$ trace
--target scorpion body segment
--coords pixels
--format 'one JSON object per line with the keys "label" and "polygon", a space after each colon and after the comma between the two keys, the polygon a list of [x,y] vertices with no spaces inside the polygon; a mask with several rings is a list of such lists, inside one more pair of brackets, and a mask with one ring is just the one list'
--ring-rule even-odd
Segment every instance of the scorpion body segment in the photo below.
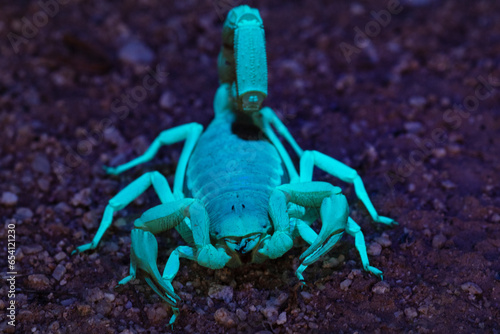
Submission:
{"label": "scorpion body segment", "polygon": [[[217,117],[200,137],[189,162],[186,175],[187,187],[190,196],[200,199],[206,207],[210,220],[210,233],[213,238],[218,239],[226,237],[242,237],[246,234],[261,233],[266,233],[271,227],[268,216],[267,208],[271,191],[282,183],[283,178],[286,177],[280,157],[276,149],[267,139],[263,138],[263,134],[257,127],[244,123],[242,127],[250,128],[245,135],[251,131],[256,140],[249,140],[240,138],[236,116],[228,113],[225,117]],[[262,158],[268,163],[263,165]]]}
{"label": "scorpion body segment", "polygon": [[[131,253],[130,274],[118,283],[123,285],[141,274],[151,288],[172,307],[173,313],[170,324],[174,323],[179,311],[178,306],[179,298],[171,284],[179,269],[181,258],[192,260],[203,266],[213,269],[237,266],[248,263],[257,263],[280,257],[291,248],[299,238],[310,244],[300,257],[301,262],[296,271],[297,278],[303,283],[303,273],[306,268],[332,249],[345,232],[354,237],[363,268],[367,271],[382,278],[382,271],[369,265],[364,238],[360,227],[350,218],[347,201],[340,188],[325,182],[317,182],[312,179],[314,166],[353,185],[357,196],[365,206],[374,221],[388,225],[396,224],[395,220],[378,215],[357,172],[339,161],[317,151],[303,151],[271,108],[260,106],[267,95],[267,69],[263,25],[258,11],[247,6],[240,6],[230,10],[223,29],[223,44],[218,63],[220,84],[214,99],[215,118],[205,131],[200,124],[190,123],[163,131],[153,142],[144,154],[118,167],[106,167],[107,173],[115,175],[152,159],[161,146],[186,141],[178,162],[172,189],[163,175],[155,171],[146,173],[128,185],[109,201],[96,234],[90,243],[78,246],[74,253],[96,248],[112,221],[113,213],[124,208],[147,189],[153,187],[161,202],[143,213],[135,222],[131,235]],[[172,250],[161,276],[157,267],[158,247],[155,235],[174,227],[186,243]],[[301,160],[299,173],[277,135],[281,135]],[[317,218],[321,218],[321,230],[317,234],[310,226]]]}

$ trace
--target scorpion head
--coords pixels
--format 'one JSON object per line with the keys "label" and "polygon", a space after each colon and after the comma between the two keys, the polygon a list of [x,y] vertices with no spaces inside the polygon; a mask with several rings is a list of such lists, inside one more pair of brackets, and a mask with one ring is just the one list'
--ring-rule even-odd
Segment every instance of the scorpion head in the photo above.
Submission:
{"label": "scorpion head", "polygon": [[224,242],[225,242],[228,248],[236,252],[243,263],[250,262],[251,258],[251,254],[252,252],[260,242],[262,234],[260,233],[256,233],[243,237],[228,237],[224,238]]}

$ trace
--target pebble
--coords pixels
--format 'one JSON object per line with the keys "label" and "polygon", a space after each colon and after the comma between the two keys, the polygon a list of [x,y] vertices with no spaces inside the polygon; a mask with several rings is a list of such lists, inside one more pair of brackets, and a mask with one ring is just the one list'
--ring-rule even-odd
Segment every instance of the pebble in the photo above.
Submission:
{"label": "pebble", "polygon": [[237,309],[236,310],[236,314],[238,318],[242,321],[245,321],[247,318],[247,313],[240,308],[239,308]]}
{"label": "pebble", "polygon": [[54,270],[52,274],[52,278],[53,277],[58,281],[60,281],[65,274],[66,273],[66,269],[64,265],[60,264],[58,264]]}
{"label": "pebble", "polygon": [[351,279],[347,279],[343,281],[340,284],[340,289],[344,291],[348,290],[348,289],[352,283],[352,280]]}
{"label": "pebble", "polygon": [[432,242],[432,247],[436,249],[441,249],[444,245],[447,240],[447,238],[441,233],[434,236]]}
{"label": "pebble", "polygon": [[0,203],[6,206],[14,206],[17,204],[18,200],[18,196],[15,194],[11,192],[3,192],[0,201]]}
{"label": "pebble", "polygon": [[46,155],[42,154],[37,154],[33,160],[31,166],[34,171],[44,174],[49,174],[51,170],[50,163]]}
{"label": "pebble", "polygon": [[101,289],[97,288],[91,288],[93,289],[89,289],[86,294],[86,301],[90,303],[93,303],[101,300],[104,298],[104,294]]}
{"label": "pebble", "polygon": [[33,274],[28,276],[28,285],[32,288],[36,290],[45,290],[49,288],[50,286],[50,281],[48,277],[46,275],[42,274]]}
{"label": "pebble", "polygon": [[230,286],[221,285],[215,284],[210,287],[208,292],[208,296],[214,299],[222,300],[226,303],[232,302],[231,301],[233,297],[233,288]]}
{"label": "pebble", "polygon": [[74,206],[89,206],[91,203],[91,197],[90,199],[91,189],[89,188],[84,188],[77,193],[71,198],[70,203]]}
{"label": "pebble", "polygon": [[276,324],[281,325],[283,325],[287,320],[287,315],[285,310],[284,312],[280,313],[276,322]]}
{"label": "pebble", "polygon": [[373,286],[372,291],[373,293],[382,295],[390,290],[390,285],[385,281],[380,281]]}
{"label": "pebble", "polygon": [[23,246],[22,249],[23,253],[26,255],[36,254],[42,251],[43,249],[44,248],[40,245],[30,245],[26,246]]}
{"label": "pebble", "polygon": [[432,153],[436,158],[444,158],[446,155],[446,149],[444,148],[437,148],[433,150]]}
{"label": "pebble", "polygon": [[449,180],[444,180],[446,181],[441,182],[441,185],[444,189],[449,190],[456,188],[456,184]]}
{"label": "pebble", "polygon": [[174,94],[172,92],[166,91],[168,92],[165,92],[161,95],[159,103],[162,108],[166,109],[170,109],[174,106],[176,102],[176,98]]}
{"label": "pebble", "polygon": [[380,255],[382,250],[382,246],[376,242],[372,242],[368,248],[367,253],[370,255],[374,256],[378,256]]}
{"label": "pebble", "polygon": [[404,312],[407,318],[409,319],[413,319],[418,316],[417,310],[416,309],[412,307],[407,307],[409,308],[405,308]]}
{"label": "pebble", "polygon": [[421,96],[414,96],[410,98],[409,101],[410,106],[417,108],[421,108],[425,106],[427,102],[426,98]]}
{"label": "pebble", "polygon": [[227,328],[230,328],[236,326],[236,321],[234,316],[231,312],[224,308],[220,308],[215,312],[214,317],[214,319],[220,324]]}
{"label": "pebble", "polygon": [[329,268],[333,268],[338,267],[341,262],[338,258],[333,257],[329,259],[325,261],[324,260],[322,267],[326,269]]}
{"label": "pebble", "polygon": [[361,4],[356,2],[351,4],[349,9],[350,9],[351,14],[357,16],[365,14],[366,11],[364,6]]}
{"label": "pebble", "polygon": [[422,123],[418,122],[405,122],[404,125],[405,130],[410,133],[417,133],[422,131],[423,130],[423,126]]}
{"label": "pebble", "polygon": [[31,209],[23,207],[21,207],[17,209],[15,214],[16,218],[17,218],[24,221],[24,220],[29,219],[33,217],[33,213]]}
{"label": "pebble", "polygon": [[491,220],[493,223],[497,223],[500,222],[500,215],[498,213],[494,213],[491,218]]}
{"label": "pebble", "polygon": [[65,254],[67,253],[60,251],[62,252],[57,253],[54,257],[54,259],[58,262],[59,262],[65,259],[67,255]]}
{"label": "pebble", "polygon": [[461,285],[461,289],[471,294],[475,295],[479,295],[483,293],[483,290],[476,284],[472,282],[468,282]]}
{"label": "pebble", "polygon": [[154,54],[152,50],[142,42],[137,40],[132,40],[126,44],[119,50],[118,55],[119,59],[123,61],[137,65],[149,64],[154,58]]}
{"label": "pebble", "polygon": [[380,237],[375,238],[375,241],[379,244],[384,248],[390,247],[392,245],[392,241],[390,239],[388,234],[384,232]]}
{"label": "pebble", "polygon": [[277,320],[278,314],[278,308],[275,306],[268,306],[262,309],[261,308],[261,313],[270,321],[273,323]]}
{"label": "pebble", "polygon": [[307,301],[312,300],[314,296],[310,293],[305,291],[302,291],[301,294],[302,298]]}

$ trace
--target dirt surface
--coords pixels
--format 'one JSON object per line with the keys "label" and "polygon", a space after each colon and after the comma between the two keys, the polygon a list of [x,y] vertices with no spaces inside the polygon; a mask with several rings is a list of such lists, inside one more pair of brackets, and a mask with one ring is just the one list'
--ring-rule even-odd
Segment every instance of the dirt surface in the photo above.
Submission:
{"label": "dirt surface", "polygon": [[[379,213],[396,219],[401,224],[393,229],[374,225],[350,186],[318,170],[314,177],[341,186],[348,198],[352,217],[363,227],[372,265],[385,271],[383,282],[363,271],[352,237],[346,237],[322,260],[309,267],[304,275],[309,285],[300,291],[294,273],[303,247],[296,248],[277,260],[232,270],[210,270],[184,259],[174,285],[183,300],[174,333],[499,333],[500,303],[500,147],[499,143],[500,35],[500,3],[494,1],[409,0],[403,2],[369,1],[255,1],[249,3],[260,9],[266,28],[270,94],[265,103],[277,111],[302,148],[319,150],[348,164],[359,172]],[[141,279],[115,290],[116,283],[128,274],[131,225],[140,214],[159,202],[151,190],[118,213],[97,250],[70,257],[71,250],[93,238],[109,198],[146,171],[159,170],[171,181],[182,145],[163,148],[154,160],[115,177],[104,174],[102,164],[115,166],[140,155],[163,129],[195,121],[207,126],[213,114],[212,103],[218,80],[215,60],[219,51],[222,20],[230,5],[240,1],[61,1],[55,6],[55,1],[18,1],[0,4],[1,59],[0,75],[0,213],[5,227],[0,230],[2,250],[1,272],[6,273],[8,228],[15,225],[15,330],[19,333],[164,333],[172,312]],[[182,243],[177,233],[166,232],[158,237],[160,271],[171,250]],[[0,332],[15,332],[8,322],[10,280],[0,288]]]}

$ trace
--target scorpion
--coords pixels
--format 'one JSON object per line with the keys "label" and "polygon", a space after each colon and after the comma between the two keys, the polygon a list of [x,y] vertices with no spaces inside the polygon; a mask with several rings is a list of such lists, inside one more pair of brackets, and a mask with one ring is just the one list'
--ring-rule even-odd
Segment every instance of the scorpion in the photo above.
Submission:
{"label": "scorpion", "polygon": [[[117,284],[122,285],[136,278],[139,269],[146,282],[174,311],[169,323],[173,325],[178,315],[180,298],[173,289],[172,282],[178,272],[181,258],[188,259],[211,269],[231,268],[281,257],[301,239],[310,245],[300,256],[300,263],[295,273],[300,282],[304,285],[303,271],[334,247],[345,232],[354,237],[364,270],[383,279],[382,271],[369,264],[364,237],[360,227],[349,215],[348,203],[340,188],[326,182],[312,181],[314,166],[354,186],[356,195],[363,203],[374,221],[388,225],[397,224],[393,219],[378,215],[357,172],[341,162],[318,151],[303,151],[273,110],[262,105],[267,95],[267,62],[263,21],[258,10],[243,4],[230,10],[224,23],[222,33],[222,47],[218,57],[218,72],[220,85],[216,92],[213,105],[215,117],[206,130],[199,123],[190,123],[163,131],[152,143],[143,155],[117,167],[105,167],[107,173],[117,175],[133,167],[152,160],[161,146],[185,141],[176,169],[172,189],[164,176],[157,171],[147,172],[128,185],[109,201],[96,234],[90,243],[79,246],[72,253],[77,253],[96,248],[112,221],[114,212],[121,210],[152,186],[162,203],[144,212],[135,222],[131,235],[130,274]],[[157,266],[158,246],[155,235],[172,228],[176,229],[186,244],[175,248],[168,258],[162,276]],[[301,160],[298,172],[277,134],[281,135]],[[321,230],[317,234],[311,226],[320,217]]]}

